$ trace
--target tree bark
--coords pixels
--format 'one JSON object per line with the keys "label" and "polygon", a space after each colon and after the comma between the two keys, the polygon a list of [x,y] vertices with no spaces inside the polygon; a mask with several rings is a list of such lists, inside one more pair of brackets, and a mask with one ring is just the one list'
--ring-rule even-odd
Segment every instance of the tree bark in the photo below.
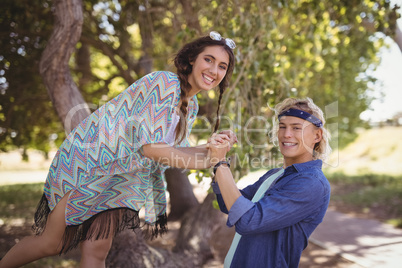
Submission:
{"label": "tree bark", "polygon": [[39,70],[57,113],[63,124],[66,133],[70,133],[80,122],[90,114],[90,111],[82,96],[72,78],[69,66],[69,60],[81,35],[83,20],[82,0],[57,0],[54,2],[55,16],[55,22],[54,29],[47,45],[42,55],[39,68]]}
{"label": "tree bark", "polygon": [[[226,216],[217,209],[213,208],[213,202],[215,199],[215,194],[209,193],[202,204],[188,212],[182,220],[181,227],[176,242],[174,252],[187,252],[192,258],[196,267],[201,267],[216,255],[216,252],[222,252],[216,248],[225,248],[224,252],[229,249],[230,243],[234,233],[234,228],[230,229],[226,227]],[[219,256],[221,258],[225,257]]]}
{"label": "tree bark", "polygon": [[168,250],[149,246],[144,240],[140,232],[135,233],[131,230],[126,230],[119,234],[118,234],[112,245],[112,247],[107,257],[106,263],[106,267],[117,268],[147,268],[152,267],[175,268],[183,268],[194,267],[192,259],[183,253],[175,253]]}
{"label": "tree bark", "polygon": [[393,38],[396,44],[397,44],[401,51],[402,53],[402,32],[397,23],[396,25],[395,34]]}
{"label": "tree bark", "polygon": [[148,73],[152,72],[153,60],[151,56],[153,48],[153,37],[152,20],[149,13],[148,9],[143,10],[145,11],[141,11],[138,20],[139,27],[142,40],[142,55],[139,61],[138,67],[139,65],[138,75],[142,76]]}
{"label": "tree bark", "polygon": [[179,220],[185,213],[193,208],[198,206],[199,204],[194,194],[192,186],[188,179],[187,172],[184,170],[176,168],[168,168],[165,173],[167,184],[167,189],[170,194],[170,201],[171,209],[168,218],[169,221]]}
{"label": "tree bark", "polygon": [[198,18],[197,13],[194,9],[192,5],[193,5],[193,1],[184,0],[180,0],[180,2],[183,8],[183,13],[184,13],[188,28],[196,30],[197,34],[201,34],[202,33],[200,24]]}
{"label": "tree bark", "polygon": [[82,89],[85,85],[91,82],[92,78],[93,78],[91,70],[91,65],[90,67],[91,61],[90,46],[82,41],[80,48],[76,50],[76,71],[82,74],[81,75],[81,76],[78,83],[78,87]]}

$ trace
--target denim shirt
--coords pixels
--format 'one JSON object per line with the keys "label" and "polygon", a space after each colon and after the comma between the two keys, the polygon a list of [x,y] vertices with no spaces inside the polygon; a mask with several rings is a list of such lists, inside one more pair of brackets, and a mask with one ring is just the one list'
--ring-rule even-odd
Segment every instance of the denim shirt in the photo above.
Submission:
{"label": "denim shirt", "polygon": [[330,196],[330,186],[328,181],[321,170],[322,166],[322,160],[314,160],[308,162],[295,164],[286,168],[283,175],[274,181],[264,195],[258,202],[254,203],[251,200],[263,181],[279,169],[272,169],[265,174],[255,183],[241,190],[242,195],[235,202],[229,212],[226,208],[217,183],[213,183],[212,186],[222,212],[228,214],[227,226],[235,226],[236,232],[242,235],[232,261],[231,267],[259,268],[263,267],[270,268],[298,267],[302,251],[307,247],[309,237],[315,229],[322,221],[328,207]]}

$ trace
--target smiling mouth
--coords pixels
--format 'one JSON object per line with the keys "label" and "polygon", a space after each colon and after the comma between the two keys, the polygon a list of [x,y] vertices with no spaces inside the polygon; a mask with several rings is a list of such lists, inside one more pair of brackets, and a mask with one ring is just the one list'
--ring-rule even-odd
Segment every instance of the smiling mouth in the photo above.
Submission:
{"label": "smiling mouth", "polygon": [[203,78],[209,83],[213,83],[215,79],[212,78],[204,74],[203,73]]}
{"label": "smiling mouth", "polygon": [[298,144],[296,143],[289,143],[283,142],[282,144],[285,146],[295,146]]}

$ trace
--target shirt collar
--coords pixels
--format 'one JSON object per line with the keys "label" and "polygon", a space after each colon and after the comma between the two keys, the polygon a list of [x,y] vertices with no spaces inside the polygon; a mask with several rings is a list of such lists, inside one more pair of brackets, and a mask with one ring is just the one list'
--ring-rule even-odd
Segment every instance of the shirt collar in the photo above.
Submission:
{"label": "shirt collar", "polygon": [[287,171],[292,173],[293,172],[299,172],[299,173],[307,169],[316,168],[322,169],[322,160],[318,159],[319,160],[314,160],[302,163],[293,164],[285,169],[285,173]]}

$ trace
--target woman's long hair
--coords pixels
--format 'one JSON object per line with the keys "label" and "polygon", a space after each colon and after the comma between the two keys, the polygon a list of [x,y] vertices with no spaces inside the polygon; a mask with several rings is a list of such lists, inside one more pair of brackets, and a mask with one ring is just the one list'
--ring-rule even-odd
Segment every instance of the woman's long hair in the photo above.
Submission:
{"label": "woman's long hair", "polygon": [[222,46],[229,55],[229,65],[225,76],[219,85],[219,95],[217,111],[217,118],[214,129],[216,133],[220,123],[219,116],[222,95],[229,84],[229,82],[233,72],[235,61],[233,50],[227,46],[224,37],[220,40],[213,40],[208,36],[204,36],[193,41],[183,46],[181,50],[176,55],[174,59],[174,63],[176,67],[179,80],[181,85],[180,104],[180,120],[176,130],[176,143],[180,143],[186,136],[187,126],[188,102],[186,98],[188,93],[191,89],[191,86],[188,80],[189,75],[192,73],[192,66],[189,62],[195,62],[199,54],[203,52],[207,46]]}
{"label": "woman's long hair", "polygon": [[330,133],[325,127],[325,118],[322,110],[315,104],[311,98],[300,99],[294,98],[288,98],[283,101],[275,106],[274,110],[275,112],[275,116],[272,130],[270,132],[270,137],[273,144],[277,146],[279,145],[278,138],[279,125],[278,116],[289,109],[292,108],[304,111],[309,113],[320,119],[323,124],[322,129],[323,132],[321,141],[315,144],[313,151],[313,159],[320,159],[324,161],[328,158],[332,150],[329,144],[330,137]]}

